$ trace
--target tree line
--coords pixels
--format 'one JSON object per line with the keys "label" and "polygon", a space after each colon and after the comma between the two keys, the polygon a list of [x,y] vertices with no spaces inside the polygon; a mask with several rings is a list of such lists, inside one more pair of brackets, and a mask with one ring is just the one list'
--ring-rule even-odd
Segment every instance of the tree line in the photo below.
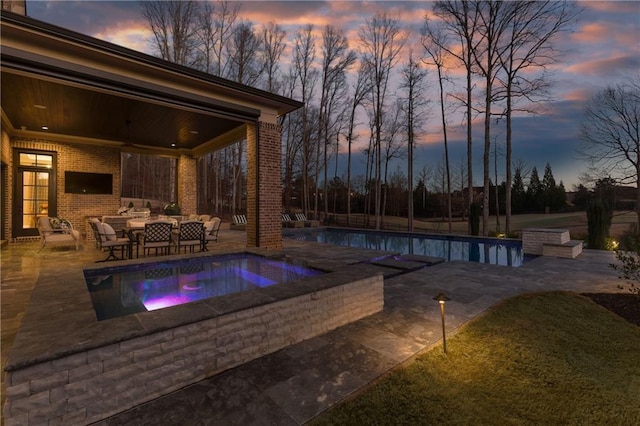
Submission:
{"label": "tree line", "polygon": [[[302,25],[289,37],[277,22],[258,25],[241,17],[240,3],[183,1],[179,2],[141,1],[142,12],[153,32],[157,54],[162,58],[232,80],[303,101],[304,107],[282,118],[283,168],[283,204],[285,209],[299,208],[308,213],[329,215],[331,203],[337,203],[340,184],[344,186],[347,221],[353,210],[370,214],[379,229],[390,210],[404,210],[411,230],[417,203],[424,203],[428,182],[445,196],[445,213],[450,228],[456,202],[454,194],[459,191],[462,201],[456,209],[465,218],[472,202],[482,203],[482,233],[487,236],[490,210],[502,204],[506,215],[505,231],[510,232],[510,215],[522,208],[521,187],[512,159],[513,116],[536,112],[538,105],[548,100],[549,77],[546,69],[560,59],[552,41],[572,26],[580,10],[574,2],[538,1],[498,2],[478,1],[436,1],[425,18],[419,34],[412,34],[399,19],[383,12],[363,18],[355,40],[347,40],[345,29],[330,25],[318,29],[312,24]],[[200,158],[198,172],[201,184],[199,209],[218,212],[225,208],[233,212],[243,209],[244,179],[244,146],[242,142]],[[414,174],[414,147],[425,138],[427,119],[441,123],[443,154],[437,165]],[[491,151],[498,140],[492,125],[498,120],[505,120],[504,192],[491,185]],[[467,157],[453,166],[448,147],[452,117],[462,110],[467,142]],[[483,149],[482,191],[474,192],[472,147],[473,119],[482,117],[484,135],[480,143]],[[365,174],[357,177],[353,172],[354,146],[365,146]],[[346,173],[338,177],[338,153],[347,154]],[[406,162],[406,175],[392,169],[395,160]],[[555,206],[555,195],[535,202]],[[404,199],[390,189],[403,186]],[[438,103],[437,114],[427,107],[428,102]],[[529,187],[538,188],[532,171]],[[427,86],[430,77],[438,84]],[[497,202],[491,200],[492,187]],[[414,195],[422,190],[422,200]]]}

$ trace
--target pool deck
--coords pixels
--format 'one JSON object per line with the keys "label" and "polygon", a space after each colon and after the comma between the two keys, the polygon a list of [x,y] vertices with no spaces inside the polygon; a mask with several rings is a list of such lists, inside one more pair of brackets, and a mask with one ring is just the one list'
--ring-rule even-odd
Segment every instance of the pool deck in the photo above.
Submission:
{"label": "pool deck", "polygon": [[[307,340],[195,384],[100,422],[101,425],[158,424],[227,424],[258,425],[267,424],[290,425],[303,424],[352,393],[441,340],[440,306],[431,299],[442,290],[452,299],[446,306],[447,333],[452,334],[461,326],[500,301],[517,294],[554,290],[580,292],[617,292],[618,276],[608,265],[614,261],[613,253],[585,250],[577,259],[539,257],[518,268],[463,262],[448,262],[385,279],[385,305],[383,311],[320,336]],[[71,270],[79,270],[106,256],[86,242],[79,252],[68,248],[46,248],[37,254],[38,242],[7,244],[1,251],[1,277],[2,363],[3,371],[37,281],[65,285],[64,276]],[[284,253],[294,259],[341,269],[370,257],[370,251],[285,239]],[[210,244],[221,251],[240,251],[245,245],[244,232],[222,231],[218,245]],[[377,270],[394,276],[398,271],[382,265],[370,265],[371,270]],[[69,309],[61,300],[60,311]],[[2,395],[5,388],[3,372]]]}

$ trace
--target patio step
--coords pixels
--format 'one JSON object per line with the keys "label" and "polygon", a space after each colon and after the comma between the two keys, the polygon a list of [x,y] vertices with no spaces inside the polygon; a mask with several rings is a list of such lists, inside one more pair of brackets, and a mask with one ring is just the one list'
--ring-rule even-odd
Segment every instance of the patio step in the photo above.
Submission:
{"label": "patio step", "polygon": [[542,252],[543,256],[552,256],[564,258],[575,258],[582,252],[583,246],[583,240],[571,240],[564,243],[544,243],[542,246]]}
{"label": "patio step", "polygon": [[415,271],[440,263],[444,262],[444,259],[435,257],[414,255],[396,255],[382,258],[367,262],[369,264],[385,268],[391,271],[384,272],[384,278],[389,278]]}

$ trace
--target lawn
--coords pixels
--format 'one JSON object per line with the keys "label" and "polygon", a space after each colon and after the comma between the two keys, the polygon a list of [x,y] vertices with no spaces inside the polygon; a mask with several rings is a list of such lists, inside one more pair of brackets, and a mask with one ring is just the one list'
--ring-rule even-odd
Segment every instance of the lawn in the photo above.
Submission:
{"label": "lawn", "polygon": [[442,346],[435,347],[395,370],[354,397],[328,411],[313,421],[312,425],[428,425],[433,424],[470,425],[524,425],[591,424],[640,425],[640,327],[633,325],[581,296],[564,293],[546,293],[521,296],[506,301],[460,329],[458,333],[447,340],[448,355],[442,354]]}
{"label": "lawn", "polygon": [[[587,236],[587,217],[585,212],[544,213],[529,214],[512,215],[511,232],[520,233],[523,229],[532,228],[560,228],[569,229],[572,235],[580,238]],[[637,215],[633,212],[622,211],[614,212],[611,230],[612,237],[618,237],[633,223],[637,221]],[[447,233],[448,229],[448,222],[439,218],[432,219],[416,218],[413,226],[416,231]],[[407,219],[403,217],[385,216],[384,223],[387,228],[394,230],[406,229]],[[455,217],[452,223],[452,234],[467,234],[467,222]],[[497,229],[495,216],[489,216],[489,227],[490,233],[494,233]],[[362,214],[353,214],[352,219],[355,226],[364,220]],[[503,232],[505,228],[505,216],[500,216],[500,228]],[[339,215],[342,221],[346,221],[346,215]],[[374,221],[373,216],[369,220]]]}

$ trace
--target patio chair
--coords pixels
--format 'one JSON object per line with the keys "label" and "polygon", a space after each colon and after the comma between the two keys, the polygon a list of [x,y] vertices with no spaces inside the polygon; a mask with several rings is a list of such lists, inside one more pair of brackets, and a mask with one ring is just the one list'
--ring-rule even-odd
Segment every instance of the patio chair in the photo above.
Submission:
{"label": "patio chair", "polygon": [[136,233],[136,257],[139,257],[139,249],[143,248],[143,254],[145,254],[152,249],[155,249],[155,254],[158,255],[158,249],[162,253],[169,254],[172,242],[172,233],[173,225],[171,221],[153,220],[145,223],[144,232],[142,233]]}
{"label": "patio chair", "polygon": [[246,230],[247,220],[245,215],[233,215],[232,218],[232,222],[230,225],[230,229],[235,230]]}
{"label": "patio chair", "polygon": [[282,223],[283,227],[296,228],[304,227],[304,222],[300,222],[296,220],[292,219],[290,215],[285,213],[286,214],[282,214]]}
{"label": "patio chair", "polygon": [[195,220],[181,221],[178,228],[178,233],[176,241],[176,252],[180,252],[183,247],[186,250],[188,247],[192,254],[195,246],[203,247],[204,231],[203,222]]}
{"label": "patio chair", "polygon": [[318,220],[313,220],[307,219],[306,215],[303,213],[297,213],[294,215],[297,221],[301,222],[305,225],[303,226],[312,227],[319,227],[320,225],[320,221]]}
{"label": "patio chair", "polygon": [[44,248],[46,244],[75,244],[76,250],[78,250],[80,238],[80,232],[73,229],[73,226],[67,221],[64,222],[65,226],[54,228],[52,225],[52,219],[56,219],[58,224],[61,223],[59,219],[47,217],[42,217],[38,218],[37,227],[41,240],[41,244],[38,252]]}
{"label": "patio chair", "polygon": [[208,251],[207,244],[211,241],[218,242],[218,235],[220,228],[221,224],[221,220],[219,217],[215,217],[212,219],[204,223],[204,230],[205,228],[204,234],[203,251]]}
{"label": "patio chair", "polygon": [[[99,262],[103,262],[113,260],[119,260],[124,259],[125,248],[127,249],[128,257],[131,258],[131,239],[123,237],[118,237],[114,229],[108,223],[102,223],[97,219],[91,219],[90,224],[94,232],[99,250],[108,249],[109,251],[107,258]],[[121,258],[117,257],[114,252],[116,248],[120,248],[121,252]]]}

